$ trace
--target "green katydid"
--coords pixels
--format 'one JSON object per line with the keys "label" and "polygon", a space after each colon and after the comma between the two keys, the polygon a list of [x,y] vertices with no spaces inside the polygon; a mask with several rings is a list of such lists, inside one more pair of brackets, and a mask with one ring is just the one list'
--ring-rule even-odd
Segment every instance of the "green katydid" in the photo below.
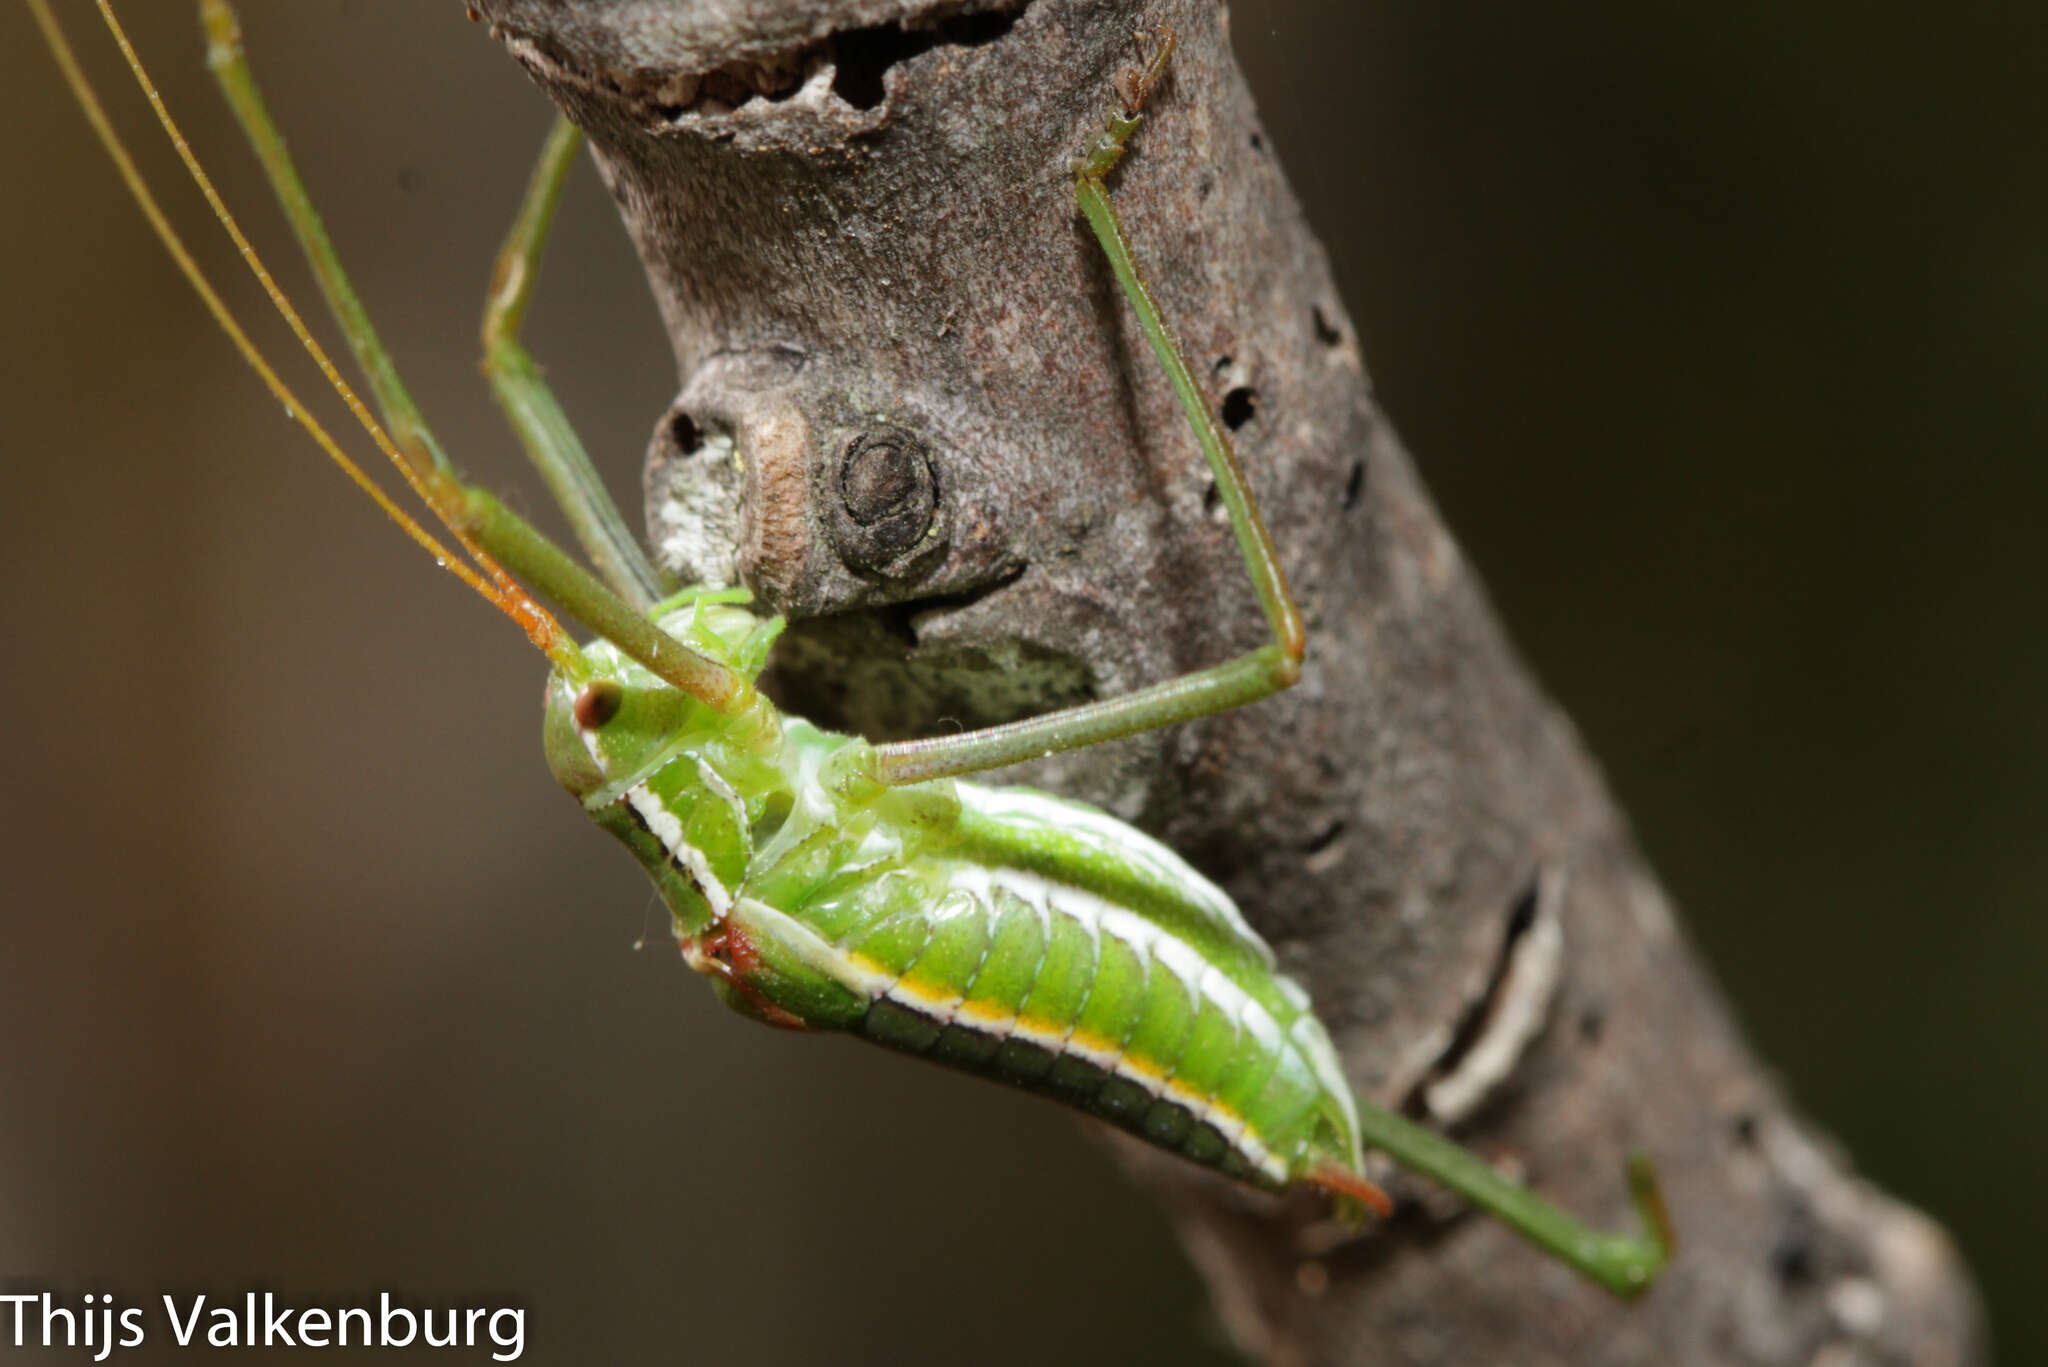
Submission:
{"label": "green katydid", "polygon": [[[213,68],[272,181],[383,415],[373,419],[298,319],[185,145],[105,0],[99,7],[144,91],[223,225],[329,381],[457,545],[451,551],[363,474],[258,353],[182,245],[109,126],[43,0],[28,1],[69,83],[151,224],[237,347],[324,451],[412,537],[524,629],[551,661],[544,734],[554,775],[643,864],[668,907],[685,957],[735,1009],[775,1025],[840,1030],[1063,1100],[1160,1147],[1259,1187],[1319,1186],[1352,1207],[1389,1208],[1363,1171],[1367,1148],[1444,1184],[1617,1294],[1642,1291],[1669,1257],[1669,1232],[1648,1162],[1632,1158],[1628,1181],[1647,1228],[1637,1237],[1593,1231],[1431,1131],[1357,1100],[1311,1003],[1225,895],[1167,848],[1094,808],[1039,792],[969,783],[962,776],[1243,706],[1294,682],[1304,650],[1301,622],[1235,454],[1146,287],[1106,186],[1173,51],[1168,33],[1074,166],[1076,200],[1173,386],[1214,478],[1271,631],[1271,641],[1236,660],[1116,698],[948,738],[876,745],[783,715],[754,685],[782,623],[746,610],[743,595],[676,590],[634,540],[518,338],[554,208],[580,139],[565,121],[552,131],[495,275],[485,323],[487,370],[501,403],[598,571],[587,571],[488,493],[461,480],[409,397],[343,271],[258,94],[227,0],[201,0]],[[597,637],[580,648],[513,575],[517,573]]]}

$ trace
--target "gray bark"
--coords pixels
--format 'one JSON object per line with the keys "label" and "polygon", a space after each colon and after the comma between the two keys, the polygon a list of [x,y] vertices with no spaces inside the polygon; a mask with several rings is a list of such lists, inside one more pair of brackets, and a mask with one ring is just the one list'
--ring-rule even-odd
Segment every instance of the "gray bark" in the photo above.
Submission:
{"label": "gray bark", "polygon": [[1203,0],[704,0],[476,0],[510,51],[590,135],[667,321],[682,383],[650,447],[650,523],[657,546],[686,577],[743,582],[795,620],[775,684],[798,711],[879,738],[991,722],[1185,673],[1258,643],[1263,626],[1193,443],[1072,201],[1068,162],[1098,125],[1141,26],[1170,22],[1182,46],[1113,189],[1164,306],[1228,416],[1310,625],[1311,655],[1299,688],[1239,713],[1030,766],[1023,779],[1095,801],[1173,844],[1230,890],[1316,1001],[1363,1096],[1436,1122],[1574,1211],[1617,1228],[1628,1223],[1621,1156],[1640,1147],[1658,1160],[1683,1246],[1675,1265],[1639,1303],[1617,1302],[1419,1183],[1387,1173],[1402,1209],[1361,1239],[1331,1229],[1314,1201],[1279,1203],[1128,1145],[1128,1165],[1162,1194],[1239,1344],[1267,1362],[1961,1363],[1981,1353],[1978,1307],[1942,1231],[1869,1185],[1793,1114],[1739,1036],[1569,722],[1529,679],[1371,397],[1353,331],[1228,53],[1227,14]]}

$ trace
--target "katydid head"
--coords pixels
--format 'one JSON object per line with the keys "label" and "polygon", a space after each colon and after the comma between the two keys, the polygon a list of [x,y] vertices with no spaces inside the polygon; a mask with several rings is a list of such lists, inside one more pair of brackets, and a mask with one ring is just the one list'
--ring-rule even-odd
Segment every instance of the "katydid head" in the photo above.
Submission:
{"label": "katydid head", "polygon": [[[548,763],[558,782],[580,799],[648,774],[671,756],[696,744],[730,751],[773,754],[779,721],[773,706],[760,698],[736,711],[717,709],[668,683],[609,640],[599,639],[585,647],[579,667],[554,669],[547,683],[544,734]],[[691,593],[658,607],[652,617],[657,627],[687,649],[752,681],[764,666],[770,647],[784,625],[780,617],[764,619],[730,601],[731,595]]]}

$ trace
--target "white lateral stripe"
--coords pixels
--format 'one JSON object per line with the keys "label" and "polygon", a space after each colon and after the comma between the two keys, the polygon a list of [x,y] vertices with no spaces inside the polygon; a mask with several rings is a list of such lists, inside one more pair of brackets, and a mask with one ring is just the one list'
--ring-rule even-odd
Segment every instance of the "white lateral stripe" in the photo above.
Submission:
{"label": "white lateral stripe", "polygon": [[1197,1007],[1201,1003],[1197,987],[1211,966],[1190,946],[1174,937],[1162,937],[1154,946],[1154,955],[1182,986]]}
{"label": "white lateral stripe", "polygon": [[1345,1116],[1347,1133],[1352,1149],[1350,1160],[1353,1171],[1360,1171],[1363,1160],[1355,1096],[1344,1074],[1341,1059],[1320,1020],[1311,1014],[1304,1013],[1293,1024],[1290,1034],[1298,1050],[1307,1062],[1323,1092],[1337,1101]]}
{"label": "white lateral stripe", "polygon": [[733,818],[735,830],[744,833],[749,831],[744,805],[736,791],[702,756],[698,754],[695,758],[699,774],[707,789],[725,802]]}
{"label": "white lateral stripe", "polygon": [[[1222,971],[1164,927],[1087,891],[1051,881],[1027,870],[961,865],[951,871],[949,894],[967,893],[992,920],[997,889],[1009,892],[1042,915],[1049,946],[1051,918],[1058,914],[1087,927],[1096,938],[1099,973],[1101,937],[1110,935],[1133,950],[1149,972],[1155,965],[1174,975],[1188,993],[1195,1011],[1210,1003],[1234,1021],[1240,1033],[1249,1032],[1282,1068],[1288,1064],[1282,1055],[1304,1042],[1284,1034],[1271,1012]],[[953,1025],[999,1039],[1017,1037],[1057,1055],[1072,1055],[1118,1078],[1136,1084],[1154,1098],[1177,1105],[1216,1130],[1229,1148],[1276,1181],[1286,1181],[1287,1167],[1251,1130],[1248,1119],[1224,1108],[1219,1101],[1128,1060],[1123,1042],[1103,1047],[1075,1038],[1075,1025],[1062,1032],[1029,1024],[1013,1014],[997,1019],[961,1011],[962,997],[939,997],[891,980],[880,995],[941,1025]],[[1074,1012],[1077,1026],[1086,1004]],[[1312,1056],[1307,1063],[1323,1079]]]}
{"label": "white lateral stripe", "polygon": [[[1159,924],[1088,891],[1021,869],[965,866],[954,877],[954,886],[967,886],[986,899],[998,885],[1033,905],[1068,914],[1132,947],[1148,965],[1155,961],[1177,977],[1198,1006],[1209,1001],[1257,1040],[1266,1055],[1299,1052],[1322,1090],[1339,1099],[1356,1135],[1355,1103],[1332,1045],[1309,1009],[1307,992],[1285,975],[1277,975],[1288,1000],[1302,1011],[1286,1033],[1272,1013],[1196,949]],[[963,802],[989,815],[1059,824],[1063,833],[1086,830],[1127,858],[1151,860],[1182,884],[1183,891],[1255,946],[1268,965],[1273,963],[1272,951],[1248,925],[1230,899],[1165,846],[1084,805],[1025,790],[986,788],[964,782],[955,784]],[[1241,1118],[1218,1126],[1233,1147],[1252,1141]],[[1074,1050],[1094,1063],[1115,1069],[1105,1050]]]}
{"label": "white lateral stripe", "polygon": [[1240,1017],[1240,1023],[1258,1042],[1263,1051],[1276,1056],[1282,1052],[1284,1039],[1277,1022],[1260,1005],[1247,999],[1250,1008]]}
{"label": "white lateral stripe", "polygon": [[730,893],[712,871],[708,860],[702,852],[685,842],[680,820],[664,806],[659,797],[643,782],[628,790],[626,796],[633,808],[664,847],[672,859],[680,861],[708,904],[714,919],[722,919],[731,911],[732,899]]}
{"label": "white lateral stripe", "polygon": [[[1079,1058],[1113,1077],[1135,1085],[1151,1097],[1186,1110],[1194,1121],[1210,1126],[1244,1161],[1276,1182],[1285,1182],[1289,1176],[1286,1164],[1252,1132],[1246,1119],[1226,1110],[1219,1101],[1172,1080],[1149,1073],[1125,1056],[1123,1051],[1091,1047],[1064,1033],[1039,1028],[1013,1015],[1001,1019],[976,1017],[895,981],[876,994],[938,1025],[955,1027],[999,1040],[1018,1037],[1053,1054]],[[884,981],[881,975],[869,974],[870,981]]]}
{"label": "white lateral stripe", "polygon": [[1193,905],[1254,947],[1264,963],[1270,967],[1274,961],[1270,948],[1246,921],[1230,897],[1168,847],[1093,807],[1026,789],[993,788],[956,780],[955,789],[963,805],[992,818],[1028,821],[1056,829],[1062,836],[1082,837],[1132,864],[1147,865],[1160,880],[1175,885]]}
{"label": "white lateral stripe", "polygon": [[808,967],[852,991],[873,1000],[890,995],[895,982],[888,974],[867,968],[858,957],[833,946],[802,922],[757,899],[743,898],[737,903],[735,921],[752,932],[789,949]]}
{"label": "white lateral stripe", "polygon": [[[1241,1160],[1276,1183],[1289,1180],[1288,1166],[1251,1128],[1248,1118],[1158,1070],[1166,1064],[1128,1059],[1123,1041],[1105,1047],[1075,1036],[1086,1001],[1074,1010],[1074,1023],[1063,1028],[1031,1023],[1013,1011],[996,1016],[973,1009],[962,994],[922,989],[852,951],[831,944],[801,922],[754,899],[741,898],[737,917],[786,943],[807,965],[874,1001],[886,1000],[942,1027],[953,1026],[999,1041],[1015,1038],[1058,1056],[1072,1056],[1187,1112],[1194,1122],[1209,1126]],[[957,864],[947,869],[949,886],[933,912],[958,897],[967,903],[945,913],[983,915],[993,932],[999,889],[1019,899],[1039,916],[1047,953],[1052,945],[1056,916],[1086,928],[1096,942],[1097,975],[1100,970],[1102,936],[1111,936],[1137,953],[1148,974],[1155,966],[1174,975],[1198,1012],[1213,1004],[1280,1067],[1290,1066],[1285,1054],[1300,1051],[1320,1082],[1326,1078],[1310,1039],[1283,1031],[1267,1008],[1168,929],[1093,893],[1049,880],[1028,870]]]}

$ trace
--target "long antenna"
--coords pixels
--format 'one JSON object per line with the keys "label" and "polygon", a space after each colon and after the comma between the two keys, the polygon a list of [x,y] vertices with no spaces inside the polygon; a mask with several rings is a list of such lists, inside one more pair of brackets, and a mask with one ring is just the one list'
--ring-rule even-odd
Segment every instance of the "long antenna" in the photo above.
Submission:
{"label": "long antenna", "polygon": [[523,628],[531,642],[564,668],[580,667],[581,653],[559,623],[470,537],[446,506],[450,484],[422,474],[409,463],[342,377],[279,288],[206,175],[155,88],[107,1],[97,0],[102,16],[166,133],[215,213],[275,306],[361,424],[471,560],[456,555],[388,495],[338,444],[284,381],[245,332],[170,223],[110,121],[45,0],[28,0],[29,8],[67,84],[136,203],[188,282],[247,362],[293,418],[305,428],[320,448],[386,515],[448,570]]}

